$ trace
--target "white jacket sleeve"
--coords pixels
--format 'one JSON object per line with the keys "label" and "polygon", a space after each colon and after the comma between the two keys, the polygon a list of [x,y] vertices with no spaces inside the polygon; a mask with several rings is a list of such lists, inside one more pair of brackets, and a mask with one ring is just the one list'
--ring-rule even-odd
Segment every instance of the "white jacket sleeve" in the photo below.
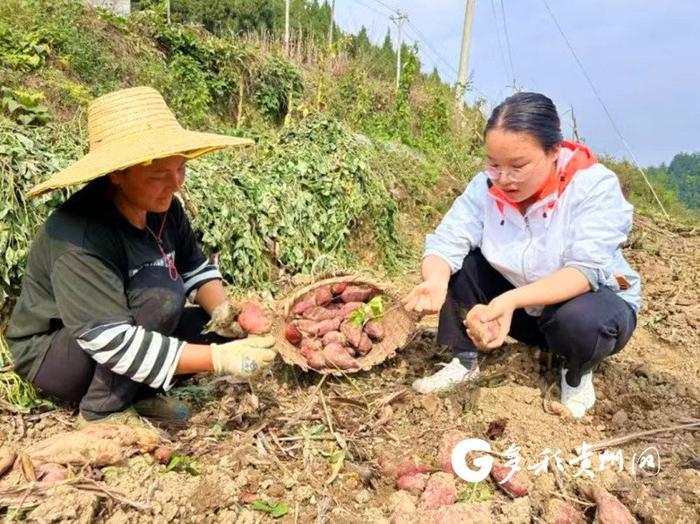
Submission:
{"label": "white jacket sleeve", "polygon": [[439,256],[447,262],[453,274],[461,268],[465,256],[473,249],[481,245],[483,230],[484,207],[488,189],[486,178],[483,174],[478,174],[471,181],[462,195],[457,198],[434,232],[426,236],[425,248],[423,258],[430,255]]}
{"label": "white jacket sleeve", "polygon": [[568,232],[569,239],[563,254],[564,267],[576,267],[588,278],[593,291],[611,281],[616,254],[627,238],[632,226],[633,207],[623,196],[618,179],[614,173],[601,166],[596,166],[595,170],[604,169],[604,173],[586,180],[590,188],[572,208]]}

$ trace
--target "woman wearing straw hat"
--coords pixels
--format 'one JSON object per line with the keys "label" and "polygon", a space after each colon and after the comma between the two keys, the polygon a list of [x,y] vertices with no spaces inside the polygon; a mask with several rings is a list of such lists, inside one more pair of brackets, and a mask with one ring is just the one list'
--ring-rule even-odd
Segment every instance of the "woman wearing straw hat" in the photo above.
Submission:
{"label": "woman wearing straw hat", "polygon": [[[115,413],[132,413],[169,419],[187,419],[186,406],[154,394],[172,387],[174,375],[210,372],[248,377],[270,365],[275,356],[272,337],[251,337],[231,342],[225,321],[230,306],[218,270],[201,252],[181,205],[173,196],[185,180],[185,161],[227,147],[251,144],[251,140],[183,130],[158,92],[145,86],[112,92],[92,102],[88,112],[89,153],[72,165],[29,191],[30,197],[59,188],[90,182],[51,214],[33,242],[20,296],[10,319],[7,336],[18,373],[29,379],[43,392],[63,400],[79,402],[81,416],[91,422]],[[217,332],[207,336],[200,334],[211,316]],[[197,307],[183,307],[188,296]]]}

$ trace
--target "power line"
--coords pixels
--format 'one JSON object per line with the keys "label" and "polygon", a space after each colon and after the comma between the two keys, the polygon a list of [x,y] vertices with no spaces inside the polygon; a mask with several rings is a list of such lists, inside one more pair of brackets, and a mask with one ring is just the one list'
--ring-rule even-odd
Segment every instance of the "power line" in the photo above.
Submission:
{"label": "power line", "polygon": [[373,12],[378,15],[388,18],[389,18],[390,15],[381,12],[361,0],[351,0],[361,5],[367,9]]}
{"label": "power line", "polygon": [[499,56],[500,56],[506,78],[508,77],[508,68],[506,62],[505,55],[501,38],[501,31],[498,22],[495,6],[494,0],[491,0],[490,2],[492,14],[494,25],[496,29],[496,34],[499,51]]}
{"label": "power line", "polygon": [[513,89],[515,92],[516,86],[515,74],[512,57],[511,46],[507,24],[507,20],[503,0],[500,0],[500,4],[503,21],[503,25],[508,54],[512,77],[513,77]]}
{"label": "power line", "polygon": [[587,81],[591,89],[604,111],[611,124],[631,158],[637,169],[641,174],[644,180],[651,191],[654,197],[667,219],[671,219],[670,218],[656,192],[643,169],[640,166],[635,156],[611,114],[580,59],[547,2],[547,0],[542,0],[554,23],[565,42]]}

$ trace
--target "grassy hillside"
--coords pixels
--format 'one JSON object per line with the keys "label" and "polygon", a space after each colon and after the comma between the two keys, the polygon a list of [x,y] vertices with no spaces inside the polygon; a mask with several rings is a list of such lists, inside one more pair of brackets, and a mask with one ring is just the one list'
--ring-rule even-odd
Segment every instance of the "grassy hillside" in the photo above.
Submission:
{"label": "grassy hillside", "polygon": [[[37,226],[68,195],[66,190],[27,202],[23,195],[28,188],[78,157],[85,147],[85,108],[91,99],[121,86],[152,85],[161,91],[184,125],[257,139],[256,149],[216,154],[192,163],[185,198],[206,250],[220,254],[221,267],[230,281],[243,288],[274,289],[273,283],[283,275],[362,265],[390,273],[414,266],[426,229],[434,223],[481,165],[483,116],[477,107],[465,107],[463,115],[455,114],[451,89],[436,76],[422,74],[414,50],[406,49],[400,89],[387,77],[386,64],[391,61],[391,46],[373,47],[364,36],[342,35],[330,50],[319,38],[296,38],[285,54],[274,32],[217,36],[198,25],[166,24],[163,11],[143,9],[126,18],[84,6],[80,0],[5,0],[0,6],[0,82],[2,86],[0,216],[0,249],[6,259],[0,270],[0,312],[7,311],[12,297],[17,294],[28,248]],[[618,163],[621,178],[630,198],[644,210],[653,211],[653,202],[634,171]],[[683,210],[670,201],[671,209]]]}

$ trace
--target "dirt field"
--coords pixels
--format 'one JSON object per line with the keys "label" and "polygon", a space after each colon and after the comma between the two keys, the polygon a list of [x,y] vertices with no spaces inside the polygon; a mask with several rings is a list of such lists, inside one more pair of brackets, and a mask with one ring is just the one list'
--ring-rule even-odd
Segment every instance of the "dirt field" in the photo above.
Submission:
{"label": "dirt field", "polygon": [[[188,428],[162,428],[163,435],[177,454],[191,458],[191,464],[168,472],[149,455],[137,452],[121,465],[74,472],[96,482],[69,480],[57,485],[37,484],[30,490],[16,488],[26,484],[20,471],[12,471],[0,481],[0,506],[23,507],[13,518],[42,522],[253,522],[274,520],[269,514],[280,501],[278,522],[390,522],[403,522],[395,506],[416,503],[414,495],[400,495],[384,466],[388,457],[410,454],[419,463],[438,467],[440,442],[447,431],[458,429],[470,437],[485,439],[501,455],[512,445],[519,446],[520,464],[530,481],[529,495],[513,500],[490,479],[476,485],[460,481],[456,483],[460,514],[441,514],[440,522],[552,522],[547,510],[553,499],[565,501],[584,513],[586,521],[593,521],[595,509],[584,487],[588,481],[608,488],[641,522],[682,523],[700,522],[700,433],[697,426],[642,437],[605,449],[623,452],[623,470],[610,464],[600,472],[599,451],[592,455],[593,480],[580,473],[578,464],[566,464],[563,472],[527,470],[542,460],[546,448],[568,460],[576,447],[648,430],[692,423],[700,417],[700,232],[664,228],[646,219],[638,222],[627,255],[644,277],[644,303],[635,337],[622,352],[604,363],[593,375],[598,401],[591,414],[579,423],[553,413],[551,401],[558,398],[557,370],[547,367],[547,356],[520,344],[511,344],[485,358],[479,383],[442,395],[420,396],[409,388],[415,378],[434,371],[447,356],[434,346],[434,318],[426,318],[413,342],[394,359],[369,372],[339,378],[305,374],[278,363],[270,376],[251,385],[204,379],[179,391],[195,402],[195,416]],[[39,440],[72,428],[74,419],[70,411],[58,410],[41,414],[0,416],[0,447],[22,450]],[[650,446],[659,451],[659,473],[638,458]],[[271,504],[253,509],[256,498]]]}

